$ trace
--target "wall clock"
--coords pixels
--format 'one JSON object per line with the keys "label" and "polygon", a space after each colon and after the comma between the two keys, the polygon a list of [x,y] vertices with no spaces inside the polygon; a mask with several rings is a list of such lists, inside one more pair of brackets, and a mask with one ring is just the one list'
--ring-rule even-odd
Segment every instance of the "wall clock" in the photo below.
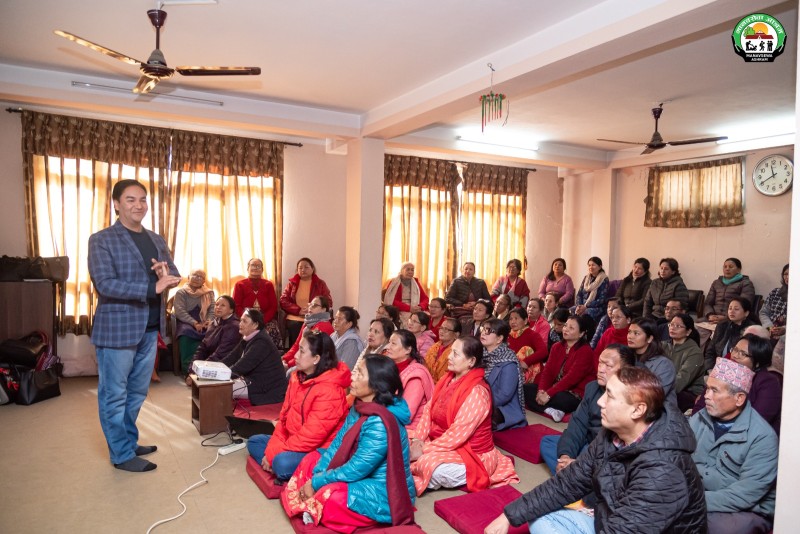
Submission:
{"label": "wall clock", "polygon": [[772,196],[777,196],[785,193],[791,188],[793,180],[793,161],[784,155],[773,154],[761,159],[754,168],[752,177],[754,186],[757,191],[765,195]]}

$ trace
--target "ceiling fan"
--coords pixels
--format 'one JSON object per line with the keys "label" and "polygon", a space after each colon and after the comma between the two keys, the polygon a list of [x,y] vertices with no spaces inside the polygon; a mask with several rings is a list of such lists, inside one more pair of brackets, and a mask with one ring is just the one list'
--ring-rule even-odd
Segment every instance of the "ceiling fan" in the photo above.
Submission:
{"label": "ceiling fan", "polygon": [[139,66],[141,77],[132,92],[139,94],[149,93],[161,80],[170,78],[176,71],[182,75],[187,76],[249,75],[259,75],[262,70],[258,67],[227,67],[184,66],[173,68],[168,67],[160,46],[160,30],[163,26],[167,15],[165,11],[158,9],[151,9],[146,12],[156,31],[156,46],[146,62],[135,59],[62,30],[54,30],[55,34],[106,55],[126,63]]}
{"label": "ceiling fan", "polygon": [[645,145],[646,147],[642,154],[649,154],[656,150],[662,149],[668,145],[673,145],[671,146],[694,144],[719,141],[727,139],[727,136],[711,137],[669,142],[664,140],[658,130],[658,122],[663,110],[663,102],[657,107],[652,108],[652,114],[655,120],[655,130],[649,142],[635,142],[607,139],[596,139],[599,141],[603,141],[628,144],[637,145]]}

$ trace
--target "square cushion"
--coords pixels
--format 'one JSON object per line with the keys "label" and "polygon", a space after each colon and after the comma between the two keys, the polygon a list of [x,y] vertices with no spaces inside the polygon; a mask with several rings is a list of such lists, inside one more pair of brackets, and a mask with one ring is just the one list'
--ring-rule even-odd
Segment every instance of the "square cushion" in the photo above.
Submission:
{"label": "square cushion", "polygon": [[249,400],[241,399],[234,401],[234,406],[233,415],[237,417],[260,420],[272,421],[278,419],[283,403],[270,404],[255,406],[251,404]]}
{"label": "square cushion", "polygon": [[[353,534],[424,534],[424,531],[417,525],[392,526],[380,525],[381,526],[357,528]],[[290,523],[295,532],[299,534],[326,534],[335,533],[335,531],[321,525],[304,525],[301,515],[290,518]]]}
{"label": "square cushion", "polygon": [[275,484],[277,478],[271,473],[263,470],[253,457],[248,455],[248,459],[246,465],[246,472],[257,486],[268,499],[278,499],[286,486]]}
{"label": "square cushion", "polygon": [[519,428],[511,429],[493,433],[494,442],[496,446],[522,459],[535,464],[541,463],[542,459],[540,453],[540,442],[542,438],[547,435],[560,435],[562,432],[540,424],[535,424]]}
{"label": "square cushion", "polygon": [[[462,534],[482,534],[486,526],[499,516],[506,505],[520,497],[521,492],[509,485],[477,492],[438,500],[434,504],[434,512],[448,523],[453,529]],[[517,527],[510,527],[509,532],[513,534],[522,534],[528,532],[528,524]]]}

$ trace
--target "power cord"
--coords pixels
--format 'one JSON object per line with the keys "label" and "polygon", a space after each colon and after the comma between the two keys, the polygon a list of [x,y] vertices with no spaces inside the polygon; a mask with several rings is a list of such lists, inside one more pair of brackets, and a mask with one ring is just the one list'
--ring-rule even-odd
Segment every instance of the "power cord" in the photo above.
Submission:
{"label": "power cord", "polygon": [[196,488],[209,482],[203,475],[204,472],[214,466],[220,458],[220,454],[218,450],[214,461],[209,465],[201,470],[200,473],[201,480],[192,485],[187,488],[176,497],[182,507],[182,511],[178,514],[169,518],[161,520],[148,527],[147,534],[150,534],[156,527],[179,518],[187,512],[187,507],[181,499],[182,496]]}

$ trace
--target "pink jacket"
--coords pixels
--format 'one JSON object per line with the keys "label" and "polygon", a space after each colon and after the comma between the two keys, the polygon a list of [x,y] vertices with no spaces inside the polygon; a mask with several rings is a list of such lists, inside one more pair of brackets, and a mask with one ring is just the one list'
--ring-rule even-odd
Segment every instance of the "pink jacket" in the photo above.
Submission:
{"label": "pink jacket", "polygon": [[405,427],[409,431],[415,428],[422,416],[425,405],[429,402],[433,395],[434,385],[431,375],[427,368],[423,364],[413,361],[400,374],[401,381],[404,389],[403,398],[408,405],[412,419],[410,424]]}

